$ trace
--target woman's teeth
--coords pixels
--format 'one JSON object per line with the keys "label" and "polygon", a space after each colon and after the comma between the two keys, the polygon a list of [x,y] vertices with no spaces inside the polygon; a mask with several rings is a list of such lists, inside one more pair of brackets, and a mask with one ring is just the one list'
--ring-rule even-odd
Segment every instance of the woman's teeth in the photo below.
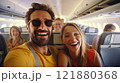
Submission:
{"label": "woman's teeth", "polygon": [[73,44],[70,45],[73,46],[77,45],[77,43],[73,43]]}

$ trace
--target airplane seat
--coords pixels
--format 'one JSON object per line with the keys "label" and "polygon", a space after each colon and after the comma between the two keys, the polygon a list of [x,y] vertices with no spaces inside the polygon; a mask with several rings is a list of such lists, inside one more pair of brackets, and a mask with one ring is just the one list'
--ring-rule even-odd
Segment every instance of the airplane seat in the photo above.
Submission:
{"label": "airplane seat", "polygon": [[92,46],[93,38],[98,35],[98,28],[87,27],[85,30],[85,34],[86,42],[90,45],[90,49]]}
{"label": "airplane seat", "polygon": [[0,34],[0,67],[3,66],[4,59],[6,56],[8,52],[8,50],[6,42],[3,36]]}
{"label": "airplane seat", "polygon": [[4,32],[4,28],[1,28],[0,31],[1,33]]}
{"label": "airplane seat", "polygon": [[86,27],[87,28],[89,27],[87,26],[81,25],[83,26],[80,26],[81,29],[84,34],[85,34]]}
{"label": "airplane seat", "polygon": [[110,66],[115,67],[116,67],[120,66],[120,59],[119,61],[120,57],[120,38],[119,40],[120,36],[120,32],[104,32],[106,33],[102,33],[98,42],[98,46],[97,51],[98,52],[100,56],[102,61],[102,65],[105,67],[112,67]]}
{"label": "airplane seat", "polygon": [[25,39],[26,42],[30,40],[30,35],[27,33],[21,33],[21,37],[24,39]]}
{"label": "airplane seat", "polygon": [[[29,34],[25,33],[21,33],[21,37],[25,39],[26,42],[29,41],[30,37]],[[1,33],[3,36],[6,42],[8,40],[10,36],[9,37],[9,33]]]}
{"label": "airplane seat", "polygon": [[60,32],[53,32],[49,42],[50,47],[51,46],[55,46],[58,50],[63,49],[61,48],[65,45],[62,43]]}

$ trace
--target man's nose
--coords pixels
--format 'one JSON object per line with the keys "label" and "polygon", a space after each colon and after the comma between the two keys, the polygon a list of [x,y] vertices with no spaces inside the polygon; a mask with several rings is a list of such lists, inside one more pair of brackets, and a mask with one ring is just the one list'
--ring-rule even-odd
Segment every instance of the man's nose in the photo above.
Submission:
{"label": "man's nose", "polygon": [[46,29],[46,26],[44,21],[41,21],[41,23],[39,27],[37,28],[42,30]]}

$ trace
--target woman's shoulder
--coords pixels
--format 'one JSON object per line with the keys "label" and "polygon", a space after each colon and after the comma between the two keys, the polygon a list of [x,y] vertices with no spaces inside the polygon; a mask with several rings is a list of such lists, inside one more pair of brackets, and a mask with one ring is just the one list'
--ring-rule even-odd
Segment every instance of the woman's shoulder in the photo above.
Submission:
{"label": "woman's shoulder", "polygon": [[67,58],[67,55],[65,51],[63,50],[59,50],[58,53],[58,57],[65,58]]}
{"label": "woman's shoulder", "polygon": [[64,55],[65,54],[66,55],[65,51],[61,49],[61,50],[58,51],[59,56],[60,55],[63,54]]}
{"label": "woman's shoulder", "polygon": [[11,39],[12,38],[8,38],[7,41],[10,41]]}
{"label": "woman's shoulder", "polygon": [[21,38],[19,42],[21,44],[25,43],[25,39],[23,38]]}
{"label": "woman's shoulder", "polygon": [[67,55],[64,50],[59,50],[58,55],[58,66],[63,67],[67,67],[68,65],[68,59]]}
{"label": "woman's shoulder", "polygon": [[8,38],[6,42],[8,43],[6,44],[12,43],[12,38]]}

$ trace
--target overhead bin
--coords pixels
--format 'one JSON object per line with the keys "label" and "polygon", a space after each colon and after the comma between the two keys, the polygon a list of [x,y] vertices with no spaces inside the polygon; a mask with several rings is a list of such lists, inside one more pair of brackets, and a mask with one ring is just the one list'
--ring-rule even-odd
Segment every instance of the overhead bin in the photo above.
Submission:
{"label": "overhead bin", "polygon": [[24,18],[25,14],[25,10],[26,11],[24,8],[20,7],[18,7],[20,6],[14,3],[9,0],[1,0],[0,3],[0,14],[3,15],[12,16],[16,17],[20,17]]}

